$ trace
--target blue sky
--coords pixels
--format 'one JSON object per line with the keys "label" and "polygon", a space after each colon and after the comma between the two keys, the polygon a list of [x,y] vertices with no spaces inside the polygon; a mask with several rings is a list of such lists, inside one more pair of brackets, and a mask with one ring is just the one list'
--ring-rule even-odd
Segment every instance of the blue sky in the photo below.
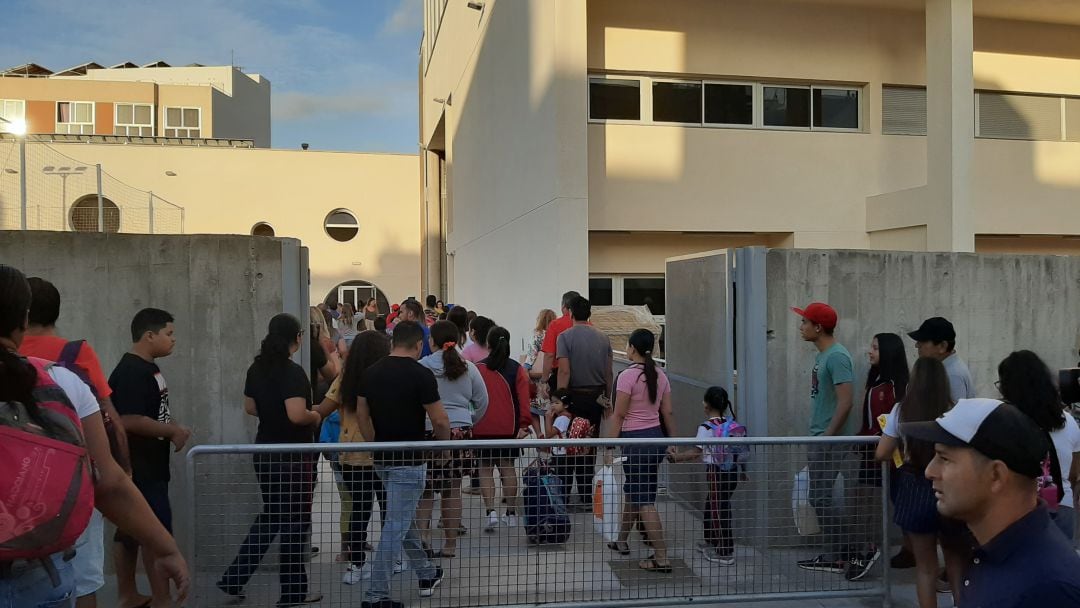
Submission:
{"label": "blue sky", "polygon": [[98,0],[3,0],[0,11],[8,26],[0,40],[0,62],[6,67],[32,62],[57,70],[90,61],[108,65],[129,61],[142,64],[160,60],[173,64],[229,65],[231,53],[246,72],[263,74],[272,83],[273,147],[293,148],[306,141],[315,149],[414,153],[417,149],[417,59],[422,30],[422,0]]}

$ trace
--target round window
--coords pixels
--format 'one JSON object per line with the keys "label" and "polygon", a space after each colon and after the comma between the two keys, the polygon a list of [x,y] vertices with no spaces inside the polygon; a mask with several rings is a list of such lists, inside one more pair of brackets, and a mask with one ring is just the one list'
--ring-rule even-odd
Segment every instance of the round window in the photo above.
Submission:
{"label": "round window", "polygon": [[255,236],[275,237],[275,230],[271,225],[265,222],[258,222],[251,228],[251,235]]}
{"label": "round window", "polygon": [[[99,210],[99,201],[97,194],[83,196],[74,203],[70,210],[70,224],[73,231],[80,232],[99,232],[118,233],[120,229],[120,211],[117,205],[107,198],[101,198],[101,209]],[[99,229],[99,212],[104,224],[104,230]]]}
{"label": "round window", "polygon": [[352,239],[358,234],[359,226],[356,218],[350,211],[343,209],[338,209],[328,214],[324,223],[324,227],[328,236],[339,242],[346,242]]}

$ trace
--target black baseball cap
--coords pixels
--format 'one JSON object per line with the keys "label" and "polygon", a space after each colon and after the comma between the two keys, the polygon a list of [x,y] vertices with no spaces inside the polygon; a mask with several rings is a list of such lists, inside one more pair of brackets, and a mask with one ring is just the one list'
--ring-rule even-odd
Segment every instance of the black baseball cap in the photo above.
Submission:
{"label": "black baseball cap", "polygon": [[1000,460],[1012,471],[1034,479],[1042,474],[1042,463],[1049,450],[1046,434],[1026,415],[1014,406],[994,399],[977,398],[973,399],[962,399],[948,412],[934,421],[904,423],[899,426],[903,436],[956,447],[968,447],[976,450],[992,460]]}
{"label": "black baseball cap", "polygon": [[942,317],[934,317],[925,320],[917,330],[909,333],[908,335],[917,342],[926,341],[938,343],[943,342],[954,342],[956,337],[955,329],[951,322]]}

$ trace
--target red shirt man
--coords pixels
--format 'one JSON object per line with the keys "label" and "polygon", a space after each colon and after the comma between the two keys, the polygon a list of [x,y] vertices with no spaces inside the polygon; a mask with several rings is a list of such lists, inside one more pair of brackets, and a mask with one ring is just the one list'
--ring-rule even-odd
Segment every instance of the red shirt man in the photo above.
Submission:
{"label": "red shirt man", "polygon": [[573,326],[573,321],[570,311],[570,304],[576,298],[581,296],[577,291],[568,291],[562,295],[561,306],[562,316],[551,322],[548,327],[540,350],[545,353],[544,357],[541,390],[553,390],[556,375],[551,371],[559,366],[556,357],[556,351],[558,336],[563,332]]}

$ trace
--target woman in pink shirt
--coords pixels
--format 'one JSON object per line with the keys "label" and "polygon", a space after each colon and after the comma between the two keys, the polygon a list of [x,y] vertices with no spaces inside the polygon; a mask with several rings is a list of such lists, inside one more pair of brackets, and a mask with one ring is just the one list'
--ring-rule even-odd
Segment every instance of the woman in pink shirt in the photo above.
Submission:
{"label": "woman in pink shirt", "polygon": [[489,357],[490,351],[487,347],[488,334],[495,324],[491,319],[481,316],[477,316],[469,325],[468,335],[470,340],[462,350],[461,355],[463,359],[474,363],[478,363]]}
{"label": "woman in pink shirt", "polygon": [[[665,427],[671,435],[677,434],[672,411],[670,385],[665,373],[657,367],[652,357],[655,340],[654,334],[646,329],[638,329],[631,334],[627,348],[627,356],[633,364],[621,373],[616,382],[616,396],[613,416],[605,437],[663,439]],[[628,543],[629,535],[638,518],[643,522],[647,538],[654,554],[638,563],[641,569],[659,573],[669,573],[673,570],[668,559],[661,520],[655,506],[658,482],[658,469],[665,456],[666,448],[663,444],[624,447],[622,453],[625,458],[624,507],[617,541],[608,544],[609,548],[623,555],[631,553]],[[611,447],[605,456],[605,462],[611,462]]]}

